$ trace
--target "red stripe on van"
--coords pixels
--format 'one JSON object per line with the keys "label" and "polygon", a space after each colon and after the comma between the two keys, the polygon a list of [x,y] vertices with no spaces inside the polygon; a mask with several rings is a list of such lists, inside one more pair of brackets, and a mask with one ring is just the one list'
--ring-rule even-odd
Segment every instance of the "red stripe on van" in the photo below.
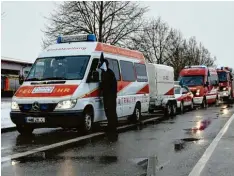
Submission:
{"label": "red stripe on van", "polygon": [[143,61],[145,60],[143,54],[140,52],[132,50],[127,49],[114,46],[102,43],[98,43],[96,47],[95,51],[102,51],[108,53],[119,55],[125,56],[127,57],[136,58],[138,60]]}
{"label": "red stripe on van", "polygon": [[171,89],[165,94],[163,95],[174,95],[174,87]]}
{"label": "red stripe on van", "polygon": [[[56,97],[72,95],[75,91],[77,89],[78,85],[49,85],[45,86],[23,86],[19,88],[15,94],[16,97]],[[32,91],[36,88],[45,88],[47,87],[52,87],[53,89],[51,93],[34,92]]]}
{"label": "red stripe on van", "polygon": [[149,84],[146,85],[135,94],[145,94],[149,93]]}

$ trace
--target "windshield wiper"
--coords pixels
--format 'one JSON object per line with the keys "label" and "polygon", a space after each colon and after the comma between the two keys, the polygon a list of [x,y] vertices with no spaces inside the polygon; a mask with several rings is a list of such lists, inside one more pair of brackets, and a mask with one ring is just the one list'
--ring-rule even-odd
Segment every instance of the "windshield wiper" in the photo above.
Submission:
{"label": "windshield wiper", "polygon": [[40,81],[42,79],[34,78],[30,78],[28,79],[24,80],[26,81]]}
{"label": "windshield wiper", "polygon": [[50,77],[41,79],[42,80],[67,80],[67,78],[63,77]]}

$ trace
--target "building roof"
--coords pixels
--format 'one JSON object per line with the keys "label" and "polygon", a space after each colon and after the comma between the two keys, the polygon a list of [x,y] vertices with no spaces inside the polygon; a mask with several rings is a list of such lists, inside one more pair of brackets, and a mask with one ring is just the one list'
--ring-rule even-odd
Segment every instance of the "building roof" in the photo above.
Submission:
{"label": "building roof", "polygon": [[12,62],[22,64],[33,64],[33,62],[31,61],[27,61],[25,60],[12,58],[1,56],[1,61]]}

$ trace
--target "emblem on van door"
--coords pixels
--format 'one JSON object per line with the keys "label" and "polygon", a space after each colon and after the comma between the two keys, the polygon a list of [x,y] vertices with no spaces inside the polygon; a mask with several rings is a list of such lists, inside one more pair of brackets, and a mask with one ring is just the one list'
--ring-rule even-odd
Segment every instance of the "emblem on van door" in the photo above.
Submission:
{"label": "emblem on van door", "polygon": [[32,110],[37,111],[40,109],[39,103],[38,102],[34,102],[32,105]]}

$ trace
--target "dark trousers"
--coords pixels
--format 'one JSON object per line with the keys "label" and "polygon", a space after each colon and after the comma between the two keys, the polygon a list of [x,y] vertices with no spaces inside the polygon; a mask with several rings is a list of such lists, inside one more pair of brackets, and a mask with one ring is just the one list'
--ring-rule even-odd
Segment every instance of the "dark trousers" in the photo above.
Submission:
{"label": "dark trousers", "polygon": [[118,119],[116,109],[116,97],[111,95],[107,96],[104,95],[104,106],[105,112],[108,122],[108,124],[107,133],[111,135],[116,135],[117,133],[117,129]]}

